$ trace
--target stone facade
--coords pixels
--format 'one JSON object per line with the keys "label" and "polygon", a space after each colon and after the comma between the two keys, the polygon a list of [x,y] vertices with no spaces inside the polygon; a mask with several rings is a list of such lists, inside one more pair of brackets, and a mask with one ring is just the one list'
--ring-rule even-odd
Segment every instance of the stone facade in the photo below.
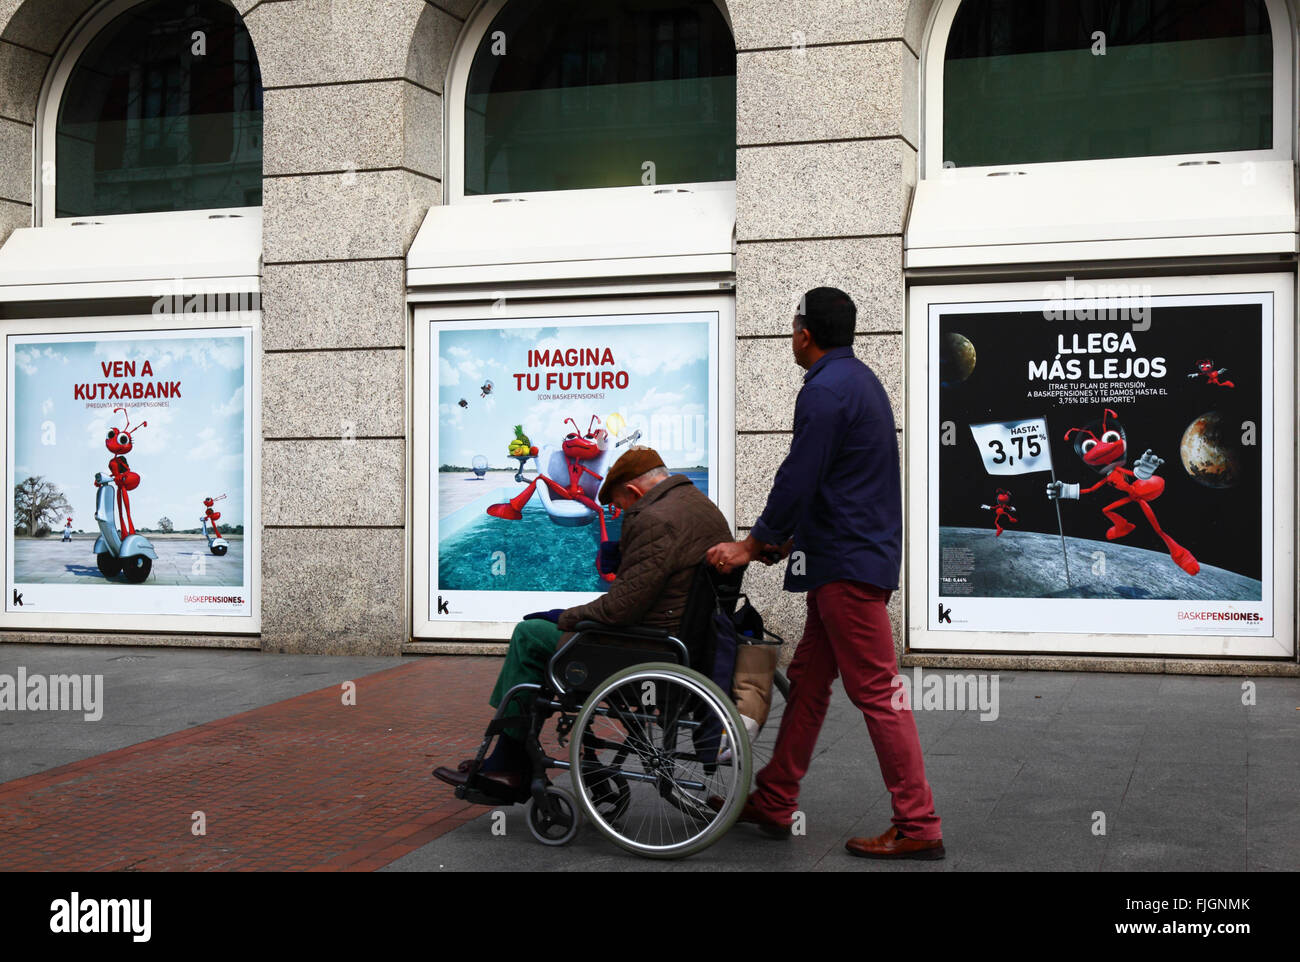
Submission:
{"label": "stone facade", "polygon": [[[264,155],[261,647],[268,651],[396,655],[410,644],[410,319],[403,260],[428,208],[442,202],[444,85],[453,49],[476,0],[236,0],[257,49],[265,86]],[[731,0],[727,7],[737,46],[737,433],[737,523],[742,536],[761,510],[770,480],[788,445],[793,401],[801,376],[788,351],[789,322],[800,292],[823,283],[846,289],[859,304],[858,354],[871,364],[890,393],[902,437],[904,304],[902,237],[909,198],[918,176],[919,52],[933,0]],[[32,221],[32,134],[41,83],[63,38],[95,0],[0,0],[0,239]],[[751,592],[777,632],[795,640],[802,625],[802,598],[780,592],[779,570],[756,567]],[[62,633],[41,640],[123,641],[131,637]],[[903,642],[899,594],[891,605],[900,648]],[[246,637],[207,641],[246,647]],[[1037,666],[1054,667],[1054,659],[1029,659]]]}

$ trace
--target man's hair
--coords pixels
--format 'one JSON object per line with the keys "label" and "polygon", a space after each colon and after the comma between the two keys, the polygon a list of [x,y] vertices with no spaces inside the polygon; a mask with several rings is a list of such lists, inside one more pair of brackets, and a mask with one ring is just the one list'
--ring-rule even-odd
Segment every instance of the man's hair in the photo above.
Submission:
{"label": "man's hair", "polygon": [[666,467],[661,466],[653,468],[637,477],[630,480],[624,484],[634,484],[643,490],[649,482],[653,480],[667,477],[670,473]]}
{"label": "man's hair", "polygon": [[806,292],[795,315],[799,328],[808,330],[817,347],[823,350],[853,345],[856,322],[856,307],[850,297],[838,288],[820,287]]}

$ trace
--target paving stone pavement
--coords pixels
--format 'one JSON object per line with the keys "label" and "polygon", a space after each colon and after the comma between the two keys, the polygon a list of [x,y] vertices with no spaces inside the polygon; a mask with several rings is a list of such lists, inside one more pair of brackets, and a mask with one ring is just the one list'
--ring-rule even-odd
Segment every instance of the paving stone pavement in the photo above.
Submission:
{"label": "paving stone pavement", "polygon": [[[1300,679],[1255,678],[1255,705],[1242,705],[1242,678],[1039,672],[998,672],[998,718],[981,722],[978,711],[917,710],[916,716],[949,856],[942,862],[884,863],[851,858],[842,849],[847,837],[878,834],[888,826],[890,807],[861,718],[838,687],[801,800],[807,835],[773,842],[743,824],[707,851],[683,862],[652,862],[625,853],[588,826],[568,847],[542,847],[527,831],[523,806],[505,807],[505,836],[493,834],[491,809],[458,803],[428,770],[473,753],[488,715],[485,698],[500,661],[480,657],[387,659],[273,655],[260,652],[0,644],[0,673],[103,673],[106,710],[97,723],[70,712],[0,712],[0,869],[67,868],[490,870],[897,871],[1008,870],[1295,870],[1300,855]],[[188,833],[190,811],[206,807],[210,829],[203,839]],[[341,707],[340,685],[357,682],[358,706]],[[1093,834],[1099,812],[1105,819],[1105,835]]]}

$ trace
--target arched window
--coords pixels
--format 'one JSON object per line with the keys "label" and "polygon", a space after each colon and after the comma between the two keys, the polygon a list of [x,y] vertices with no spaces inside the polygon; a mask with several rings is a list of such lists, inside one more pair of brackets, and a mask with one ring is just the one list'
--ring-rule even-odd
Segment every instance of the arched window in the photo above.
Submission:
{"label": "arched window", "polygon": [[[935,34],[932,57],[942,51],[941,83],[927,93],[928,109],[942,117],[927,117],[927,148],[927,176],[941,165],[957,169],[1127,158],[1230,154],[1276,160],[1290,156],[1289,102],[1289,21],[1279,0],[965,0],[935,23],[937,32],[949,21],[946,44]],[[1276,82],[1274,63],[1278,57],[1284,83]],[[1272,10],[1282,22],[1270,22]]]}
{"label": "arched window", "polygon": [[714,0],[568,0],[511,0],[490,5],[466,34],[473,51],[464,50],[468,68],[454,69],[449,91],[453,120],[448,176],[450,200],[476,195],[735,181],[736,53],[730,29]]}
{"label": "arched window", "polygon": [[921,173],[909,212],[903,264],[909,269],[1155,257],[1295,252],[1295,26],[1286,0],[937,0],[923,52]]}
{"label": "arched window", "polygon": [[239,13],[224,0],[146,0],[108,5],[68,48],[51,84],[44,142],[42,206],[45,219],[255,207],[262,203],[262,83],[256,53]]}

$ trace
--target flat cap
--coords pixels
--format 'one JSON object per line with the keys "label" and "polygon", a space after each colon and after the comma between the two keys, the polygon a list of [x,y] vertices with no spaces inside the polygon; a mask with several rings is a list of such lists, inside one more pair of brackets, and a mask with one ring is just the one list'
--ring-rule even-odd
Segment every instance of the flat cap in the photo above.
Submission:
{"label": "flat cap", "polygon": [[653,448],[641,446],[631,448],[620,457],[609,471],[598,493],[598,500],[603,506],[611,502],[613,492],[620,486],[657,467],[665,467],[663,460]]}

